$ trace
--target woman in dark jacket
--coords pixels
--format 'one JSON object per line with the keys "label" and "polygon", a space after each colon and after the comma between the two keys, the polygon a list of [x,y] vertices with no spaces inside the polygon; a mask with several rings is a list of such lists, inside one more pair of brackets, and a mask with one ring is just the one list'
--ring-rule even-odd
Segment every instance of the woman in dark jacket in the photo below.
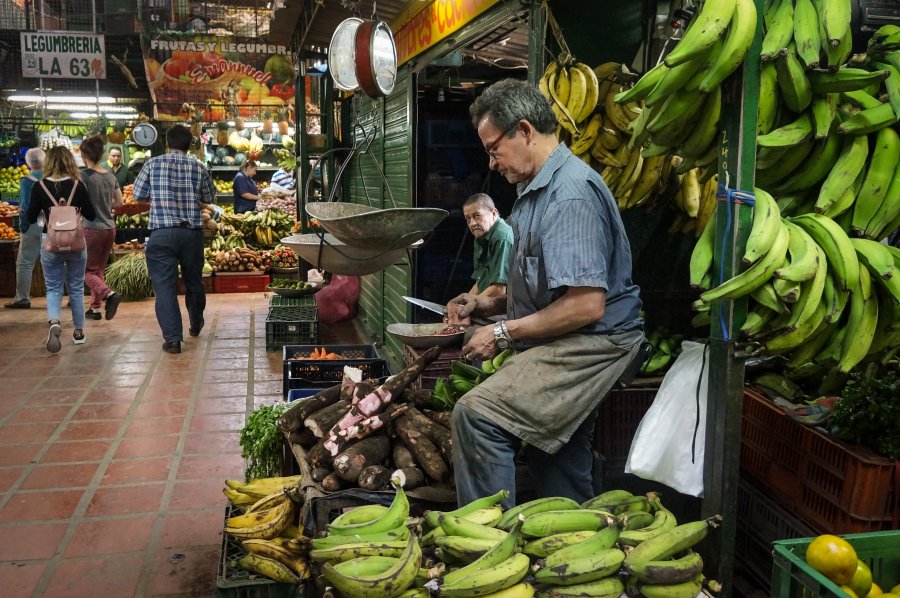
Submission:
{"label": "woman in dark jacket", "polygon": [[251,177],[256,176],[257,168],[257,163],[252,160],[247,160],[240,166],[240,170],[235,177],[233,183],[234,207],[234,212],[238,214],[256,210],[256,202],[260,199],[258,187]]}
{"label": "woman in dark jacket", "polygon": [[74,344],[83,344],[85,340],[83,329],[85,317],[84,310],[84,281],[87,251],[54,253],[43,249],[43,241],[47,232],[46,223],[50,216],[50,209],[53,205],[49,193],[59,202],[60,197],[65,199],[72,195],[71,205],[79,209],[82,216],[89,220],[94,220],[95,212],[86,188],[79,180],[79,172],[71,151],[59,145],[47,150],[44,166],[44,177],[33,187],[27,215],[29,224],[36,224],[40,216],[43,227],[41,260],[47,291],[47,309],[49,329],[46,345],[48,351],[55,353],[61,349],[60,336],[61,332],[60,317],[62,296],[65,286],[68,290],[74,326],[73,337]]}

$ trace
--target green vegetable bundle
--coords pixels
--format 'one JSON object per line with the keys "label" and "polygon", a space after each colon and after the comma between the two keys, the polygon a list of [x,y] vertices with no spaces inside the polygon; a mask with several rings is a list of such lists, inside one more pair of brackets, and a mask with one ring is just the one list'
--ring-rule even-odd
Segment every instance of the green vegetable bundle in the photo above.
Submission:
{"label": "green vegetable bundle", "polygon": [[249,415],[245,425],[240,431],[239,443],[242,449],[242,457],[247,460],[245,475],[247,480],[258,478],[272,477],[278,475],[282,449],[283,437],[276,425],[277,421],[287,408],[287,403],[272,405],[262,405]]}
{"label": "green vegetable bundle", "polygon": [[106,268],[105,277],[106,283],[113,289],[126,301],[134,301],[143,299],[153,296],[153,289],[148,270],[145,255],[141,253],[133,253],[122,256]]}

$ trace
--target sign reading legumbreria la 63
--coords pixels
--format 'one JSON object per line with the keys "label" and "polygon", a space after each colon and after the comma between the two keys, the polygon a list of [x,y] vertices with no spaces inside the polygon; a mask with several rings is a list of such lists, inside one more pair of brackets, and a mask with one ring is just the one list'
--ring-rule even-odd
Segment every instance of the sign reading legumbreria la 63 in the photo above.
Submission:
{"label": "sign reading legumbreria la 63", "polygon": [[20,33],[23,77],[42,78],[91,79],[106,79],[105,43],[103,35],[88,33],[64,31],[33,31]]}

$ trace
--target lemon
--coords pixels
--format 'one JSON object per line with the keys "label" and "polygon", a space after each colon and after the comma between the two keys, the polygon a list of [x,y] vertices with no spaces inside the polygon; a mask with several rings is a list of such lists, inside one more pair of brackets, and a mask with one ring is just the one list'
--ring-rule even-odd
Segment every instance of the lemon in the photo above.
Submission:
{"label": "lemon", "polygon": [[835,583],[840,585],[847,584],[856,572],[858,559],[854,549],[845,539],[829,534],[825,534],[817,537],[811,542],[806,552],[806,560],[809,565]]}
{"label": "lemon", "polygon": [[857,596],[864,597],[870,593],[872,586],[872,576],[871,571],[867,564],[862,561],[858,560],[856,570],[849,582],[847,584],[856,594]]}
{"label": "lemon", "polygon": [[881,588],[877,584],[873,582],[871,588],[865,598],[870,598],[879,597],[883,596],[884,593]]}

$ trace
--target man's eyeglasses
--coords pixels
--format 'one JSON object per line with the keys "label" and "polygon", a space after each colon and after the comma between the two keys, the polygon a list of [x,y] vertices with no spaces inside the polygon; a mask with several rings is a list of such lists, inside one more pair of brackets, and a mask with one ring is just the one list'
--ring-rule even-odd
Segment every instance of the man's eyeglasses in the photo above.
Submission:
{"label": "man's eyeglasses", "polygon": [[499,135],[490,143],[484,147],[485,150],[491,159],[496,159],[495,151],[497,147],[504,137],[505,137],[510,133],[515,130],[518,125],[518,121],[512,125],[512,126],[505,130]]}

